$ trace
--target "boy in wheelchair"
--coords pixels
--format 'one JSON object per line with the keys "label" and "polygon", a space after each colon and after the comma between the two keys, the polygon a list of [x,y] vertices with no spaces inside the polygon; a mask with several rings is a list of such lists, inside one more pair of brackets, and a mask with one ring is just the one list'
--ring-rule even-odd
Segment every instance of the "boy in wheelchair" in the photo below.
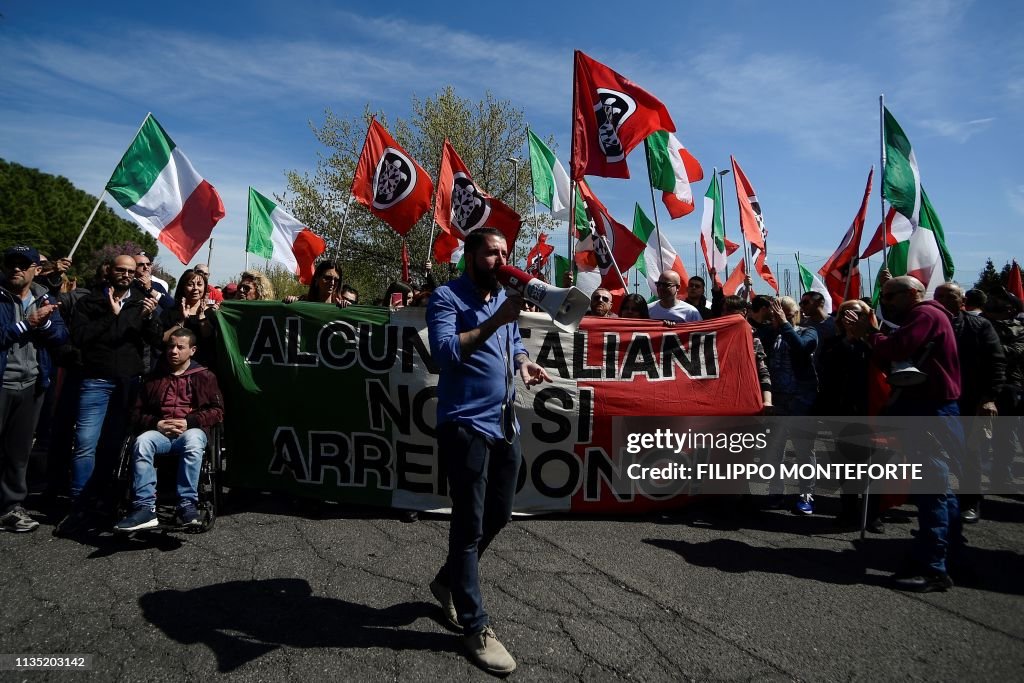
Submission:
{"label": "boy in wheelchair", "polygon": [[180,456],[177,478],[178,503],[175,514],[177,523],[184,527],[198,527],[201,523],[197,490],[203,458],[211,428],[223,421],[223,402],[215,374],[191,359],[196,351],[196,337],[189,329],[181,328],[170,333],[166,355],[166,364],[147,379],[140,390],[134,417],[136,426],[142,430],[133,445],[131,458],[132,480],[131,512],[114,526],[114,531],[130,532],[157,527],[156,498],[156,473],[153,462],[155,455],[170,453]]}

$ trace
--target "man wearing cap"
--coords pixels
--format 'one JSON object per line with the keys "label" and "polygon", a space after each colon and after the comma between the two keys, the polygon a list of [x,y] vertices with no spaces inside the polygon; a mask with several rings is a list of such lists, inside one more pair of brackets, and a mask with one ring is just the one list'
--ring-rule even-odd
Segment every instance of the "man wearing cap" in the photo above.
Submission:
{"label": "man wearing cap", "polygon": [[27,495],[26,475],[33,438],[50,375],[50,360],[48,350],[68,342],[68,332],[58,311],[56,300],[50,297],[46,288],[33,282],[40,259],[37,249],[26,246],[13,246],[4,251],[0,281],[0,373],[3,379],[0,394],[0,529],[13,532],[31,532],[40,525],[24,511],[23,503]]}

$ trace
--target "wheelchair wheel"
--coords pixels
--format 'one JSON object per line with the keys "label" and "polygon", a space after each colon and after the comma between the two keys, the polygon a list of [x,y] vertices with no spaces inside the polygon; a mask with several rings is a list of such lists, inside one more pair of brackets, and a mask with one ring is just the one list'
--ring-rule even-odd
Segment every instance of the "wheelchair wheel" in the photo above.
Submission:
{"label": "wheelchair wheel", "polygon": [[222,502],[221,487],[219,483],[222,459],[221,454],[222,442],[221,438],[222,430],[219,425],[210,430],[210,435],[200,474],[199,491],[199,508],[201,524],[199,530],[205,532],[213,527]]}

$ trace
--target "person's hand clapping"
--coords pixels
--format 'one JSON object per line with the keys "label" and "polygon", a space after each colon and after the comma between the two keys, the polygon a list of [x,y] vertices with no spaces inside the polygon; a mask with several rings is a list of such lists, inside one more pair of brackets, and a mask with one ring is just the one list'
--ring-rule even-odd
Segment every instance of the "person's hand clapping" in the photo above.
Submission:
{"label": "person's hand clapping", "polygon": [[58,309],[57,304],[47,304],[40,307],[28,316],[26,320],[27,323],[30,328],[35,328],[43,325],[52,313]]}

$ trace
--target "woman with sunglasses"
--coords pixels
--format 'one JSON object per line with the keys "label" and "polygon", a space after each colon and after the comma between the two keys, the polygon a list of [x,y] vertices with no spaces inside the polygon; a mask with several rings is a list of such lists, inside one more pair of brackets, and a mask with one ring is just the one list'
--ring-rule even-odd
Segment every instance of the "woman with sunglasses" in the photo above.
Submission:
{"label": "woman with sunglasses", "polygon": [[271,300],[275,298],[273,287],[268,278],[261,273],[255,272],[243,272],[236,290],[235,300]]}
{"label": "woman with sunglasses", "polygon": [[350,305],[349,301],[341,295],[341,267],[335,262],[328,259],[319,263],[316,267],[307,293],[300,296],[291,295],[284,297],[283,302],[289,304],[298,301],[305,301],[323,303],[333,303],[343,307]]}

